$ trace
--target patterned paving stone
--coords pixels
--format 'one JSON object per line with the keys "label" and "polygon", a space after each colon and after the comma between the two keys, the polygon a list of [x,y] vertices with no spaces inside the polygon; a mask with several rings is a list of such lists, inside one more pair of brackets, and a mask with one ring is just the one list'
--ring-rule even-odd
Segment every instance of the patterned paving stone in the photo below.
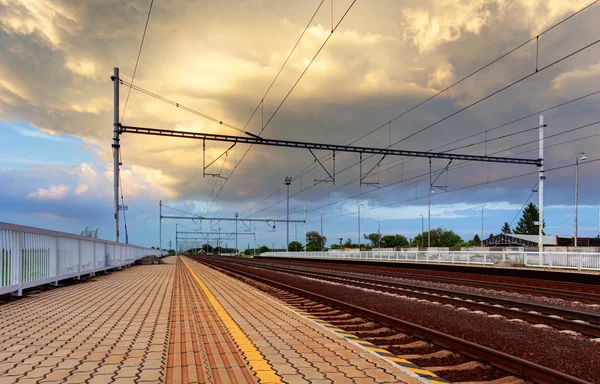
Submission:
{"label": "patterned paving stone", "polygon": [[155,382],[161,380],[168,337],[168,320],[171,304],[171,294],[175,271],[175,264],[166,265],[138,266],[95,277],[77,284],[34,293],[24,298],[0,305],[0,318],[8,320],[0,331],[0,383],[25,382],[32,380],[36,382],[102,383],[117,382],[113,377],[130,377],[125,382],[132,383],[132,368],[123,362],[131,363],[132,345],[140,348],[135,353],[135,361],[139,363],[148,355],[154,354],[154,361],[160,361],[158,375],[154,369],[151,377]]}
{"label": "patterned paving stone", "polygon": [[397,383],[415,383],[419,382],[398,368],[323,328],[309,321],[287,308],[278,300],[259,292],[254,288],[240,281],[185,257],[185,262],[203,282],[234,321],[238,324],[253,344],[257,345],[267,360],[285,383],[323,382],[346,383],[366,383],[375,382],[372,378],[360,371],[367,366],[373,372],[393,374]]}

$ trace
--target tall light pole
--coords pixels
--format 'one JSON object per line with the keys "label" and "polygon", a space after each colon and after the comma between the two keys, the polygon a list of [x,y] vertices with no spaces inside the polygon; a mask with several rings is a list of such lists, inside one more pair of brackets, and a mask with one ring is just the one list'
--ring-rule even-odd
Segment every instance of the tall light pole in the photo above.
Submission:
{"label": "tall light pole", "polygon": [[289,188],[292,182],[292,177],[288,176],[284,178],[284,183],[287,187],[287,213],[286,232],[286,252],[290,253],[289,252]]}
{"label": "tall light pole", "polygon": [[380,248],[381,237],[380,226],[380,222],[376,222],[378,225],[378,248]]}
{"label": "tall light pole", "polygon": [[235,214],[235,232],[236,232],[235,236],[235,240],[236,256],[238,253],[238,217],[239,215],[237,211]]}
{"label": "tall light pole", "polygon": [[360,207],[364,205],[362,204],[358,204],[358,245],[359,251],[361,250],[360,243]]}
{"label": "tall light pole", "polygon": [[577,155],[576,161],[575,176],[575,202],[574,211],[575,209],[574,216],[574,246],[577,246],[578,232],[578,201],[579,179],[579,160],[583,161],[587,159],[585,153],[581,152]]}
{"label": "tall light pole", "polygon": [[429,178],[430,184],[429,182],[428,197],[428,251],[430,247],[430,234],[431,228],[430,223],[430,219],[431,211],[430,213],[431,197],[431,193],[433,188],[432,183],[432,177],[431,168],[432,166],[431,162],[431,158],[429,158]]}
{"label": "tall light pole", "polygon": [[324,246],[323,241],[323,216],[326,214],[321,214],[321,251],[322,251]]}
{"label": "tall light pole", "polygon": [[541,265],[543,258],[543,237],[544,215],[544,183],[546,178],[544,164],[544,129],[545,127],[543,114],[539,116],[539,132],[538,149],[539,153],[538,158],[542,161],[538,169],[539,184],[538,189],[539,214],[538,237],[538,259]]}
{"label": "tall light pole", "polygon": [[423,248],[423,244],[424,238],[423,240],[424,226],[424,218],[422,214],[419,214],[419,215],[421,218],[421,248]]}
{"label": "tall light pole", "polygon": [[484,205],[481,205],[481,243],[480,245],[484,244],[483,243],[484,237]]}

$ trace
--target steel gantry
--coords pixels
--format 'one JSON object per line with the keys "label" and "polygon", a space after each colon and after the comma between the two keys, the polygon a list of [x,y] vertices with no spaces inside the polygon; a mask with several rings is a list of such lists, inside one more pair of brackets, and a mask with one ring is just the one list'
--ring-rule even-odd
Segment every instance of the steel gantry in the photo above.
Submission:
{"label": "steel gantry", "polygon": [[[246,132],[247,136],[237,136],[143,127],[129,126],[122,125],[119,121],[119,70],[115,68],[112,78],[114,85],[114,121],[113,128],[114,181],[115,201],[114,205],[115,221],[115,241],[118,241],[118,212],[120,208],[118,204],[119,168],[119,134],[128,133],[166,137],[173,137],[199,140],[203,140],[203,151],[206,147],[206,141],[229,142],[233,145],[216,159],[211,164],[223,156],[237,144],[261,145],[268,146],[308,149],[318,162],[312,150],[319,150],[332,151],[335,159],[335,152],[347,152],[360,154],[361,160],[361,172],[359,181],[360,185],[367,184],[377,185],[375,183],[367,183],[363,180],[370,174],[371,170],[363,177],[362,172],[362,154],[389,156],[416,157],[421,158],[487,162],[524,165],[533,165],[539,167],[540,189],[539,197],[540,203],[540,220],[543,224],[543,182],[545,178],[544,174],[543,149],[543,117],[540,117],[539,142],[539,155],[538,159],[501,157],[483,155],[459,154],[444,152],[431,152],[359,146],[297,141],[273,139],[265,138]],[[236,221],[236,233],[238,217],[236,213],[236,218],[215,218],[175,216],[164,216],[160,218],[203,220],[219,220]],[[301,220],[296,221],[264,219],[239,219],[244,221],[281,222],[305,222]],[[329,173],[319,160],[320,165],[328,173],[329,179],[325,180],[335,182],[335,162],[333,168],[333,174]],[[221,174],[208,174],[220,178]],[[541,236],[543,225],[540,225],[539,231]],[[203,164],[203,176],[207,167]],[[540,240],[540,253],[543,245]],[[236,237],[236,250],[237,248],[237,235]],[[376,166],[381,162],[382,158]]]}
{"label": "steel gantry", "polygon": [[541,159],[514,158],[464,154],[457,154],[445,152],[432,152],[405,150],[386,148],[367,147],[309,142],[273,139],[269,139],[258,137],[250,137],[203,133],[141,127],[119,125],[119,133],[130,133],[148,135],[194,139],[209,141],[231,142],[235,143],[246,144],[296,148],[313,150],[324,150],[338,152],[346,152],[393,156],[432,158],[502,163],[541,166]]}

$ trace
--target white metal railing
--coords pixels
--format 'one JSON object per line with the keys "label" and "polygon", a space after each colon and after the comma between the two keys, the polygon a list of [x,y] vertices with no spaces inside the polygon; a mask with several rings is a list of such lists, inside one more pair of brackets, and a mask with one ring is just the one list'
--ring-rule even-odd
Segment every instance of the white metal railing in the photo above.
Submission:
{"label": "white metal railing", "polygon": [[531,267],[539,267],[584,270],[600,270],[600,253],[576,252],[544,252],[540,260],[539,252],[515,251],[448,251],[444,250],[436,251],[339,251],[317,252],[264,252],[260,256],[271,256],[280,257],[343,260],[381,261],[396,262],[442,263],[459,264],[491,265],[503,262],[510,262]]}
{"label": "white metal railing", "polygon": [[51,283],[56,283],[60,280],[81,276],[132,264],[137,259],[150,255],[162,255],[158,249],[152,249],[66,233],[0,222],[0,294],[13,293],[21,296],[23,289]]}

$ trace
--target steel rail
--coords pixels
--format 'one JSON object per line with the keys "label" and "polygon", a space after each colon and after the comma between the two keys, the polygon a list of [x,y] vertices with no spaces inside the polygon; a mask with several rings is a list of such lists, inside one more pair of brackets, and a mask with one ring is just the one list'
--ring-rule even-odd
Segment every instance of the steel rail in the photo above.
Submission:
{"label": "steel rail", "polygon": [[[359,277],[342,273],[300,270],[295,268],[268,266],[250,262],[244,263],[236,260],[237,263],[254,267],[272,270],[312,276],[319,276],[325,279],[331,279],[367,288],[391,293],[402,294],[429,300],[434,300],[446,304],[450,304],[501,315],[512,318],[517,318],[532,322],[546,324],[557,328],[571,330],[593,337],[600,337],[600,316],[595,314],[549,306],[541,304],[526,303],[484,295],[467,293],[431,287],[425,287],[413,284],[397,282],[372,278]],[[584,320],[596,324],[587,324],[577,323],[570,320],[551,317],[548,315],[555,315],[569,318],[575,320]],[[519,307],[524,310],[540,312],[545,314],[531,313],[509,308],[512,307]],[[451,297],[444,297],[441,295],[449,295],[466,299],[464,300]],[[496,307],[492,304],[502,305],[507,308]],[[414,290],[426,291],[431,293],[414,292]],[[485,301],[490,304],[481,303],[476,301]]]}
{"label": "steel rail", "polygon": [[422,339],[428,340],[444,348],[456,351],[471,358],[478,360],[484,359],[495,367],[520,376],[526,376],[536,382],[552,384],[561,384],[568,383],[585,384],[589,382],[524,359],[472,342],[378,312],[318,294],[299,288],[229,267],[222,262],[204,259],[200,260],[194,259],[195,261],[203,263],[214,268],[215,266],[225,270],[275,287],[345,311],[351,312],[361,317],[375,321],[381,324],[413,335]]}
{"label": "steel rail", "polygon": [[[348,265],[342,265],[332,260],[334,263],[322,263],[316,264],[310,260],[299,262],[294,261],[289,264],[298,264],[309,262],[313,265],[327,265],[335,268],[339,268],[346,272],[355,271],[358,273],[391,277],[396,277],[417,280],[427,280],[427,281],[466,286],[470,286],[503,291],[529,294],[537,296],[544,296],[572,301],[576,300],[592,304],[600,304],[600,294],[543,287],[536,287],[529,285],[516,284],[512,283],[484,281],[475,279],[452,277],[447,277],[435,275],[377,270],[367,270],[359,268],[354,268]],[[497,278],[507,278],[500,276],[493,276]],[[540,282],[548,283],[545,280]]]}

